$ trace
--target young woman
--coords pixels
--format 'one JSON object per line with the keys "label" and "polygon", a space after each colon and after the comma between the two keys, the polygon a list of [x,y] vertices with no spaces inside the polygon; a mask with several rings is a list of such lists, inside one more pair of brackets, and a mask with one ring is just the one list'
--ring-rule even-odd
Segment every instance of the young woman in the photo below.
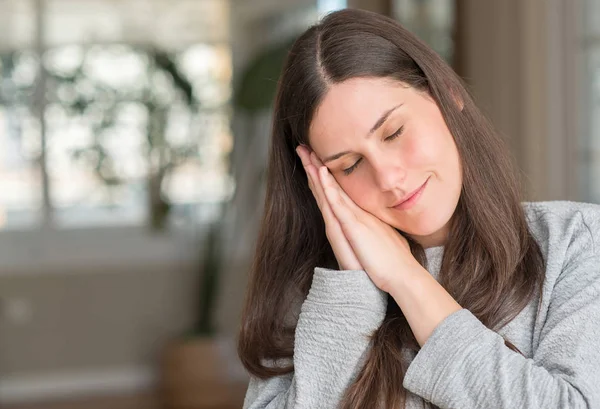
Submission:
{"label": "young woman", "polygon": [[291,49],[279,85],[273,125],[265,213],[255,255],[239,340],[239,354],[251,377],[244,408],[411,408],[432,407],[460,409],[491,408],[600,408],[600,206],[567,202],[521,203],[515,169],[506,148],[475,105],[459,78],[438,55],[391,19],[364,11],[344,10],[328,15],[322,22],[306,31]]}

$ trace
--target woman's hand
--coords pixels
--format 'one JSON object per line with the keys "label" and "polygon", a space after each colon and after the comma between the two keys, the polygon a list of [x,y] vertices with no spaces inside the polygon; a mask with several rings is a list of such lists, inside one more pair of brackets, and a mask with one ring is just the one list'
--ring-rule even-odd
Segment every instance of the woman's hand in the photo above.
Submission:
{"label": "woman's hand", "polygon": [[378,288],[390,294],[401,309],[408,322],[415,337],[421,346],[425,344],[436,327],[451,314],[462,308],[445,289],[413,257],[406,239],[393,228],[370,213],[365,211],[350,199],[327,169],[318,159],[314,153],[310,153],[305,147],[299,147],[298,151],[309,176],[310,186],[317,199],[327,227],[327,236],[334,250],[342,268],[348,268],[346,263],[358,263]]}
{"label": "woman's hand", "polygon": [[311,189],[316,196],[327,227],[330,232],[327,236],[331,244],[334,239],[337,246],[344,249],[344,254],[352,254],[356,261],[369,275],[374,284],[383,291],[390,292],[396,280],[402,272],[408,269],[423,269],[412,255],[407,240],[393,228],[370,213],[366,212],[350,199],[327,169],[311,151],[310,155],[305,147],[299,147],[299,152],[312,184]]}
{"label": "woman's hand", "polygon": [[363,269],[342,230],[340,224],[334,215],[328,202],[318,177],[318,167],[322,165],[314,153],[309,151],[305,146],[299,146],[296,151],[300,157],[307,175],[309,186],[316,200],[325,222],[326,230],[326,235],[334,253],[340,269],[347,270],[363,270]]}

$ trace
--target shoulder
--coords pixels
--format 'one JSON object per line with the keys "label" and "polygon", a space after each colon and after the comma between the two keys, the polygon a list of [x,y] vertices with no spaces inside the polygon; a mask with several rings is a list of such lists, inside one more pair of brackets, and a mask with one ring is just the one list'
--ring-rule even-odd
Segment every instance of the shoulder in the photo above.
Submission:
{"label": "shoulder", "polygon": [[525,202],[523,205],[530,228],[541,242],[549,242],[556,245],[564,243],[576,246],[583,251],[589,251],[591,255],[599,250],[600,238],[600,205],[580,202],[560,201],[547,201],[545,202]]}
{"label": "shoulder", "polygon": [[530,230],[536,239],[542,250],[549,268],[555,267],[560,271],[583,260],[598,256],[600,251],[600,205],[580,202],[560,201],[549,201],[547,202],[527,202],[523,204]]}

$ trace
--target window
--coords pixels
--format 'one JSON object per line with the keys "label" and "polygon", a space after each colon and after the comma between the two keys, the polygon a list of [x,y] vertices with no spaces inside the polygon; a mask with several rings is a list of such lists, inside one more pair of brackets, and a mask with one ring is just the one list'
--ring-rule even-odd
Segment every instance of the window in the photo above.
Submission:
{"label": "window", "polygon": [[231,56],[228,34],[228,1],[221,0],[0,0],[0,229],[20,229],[48,224],[59,229],[90,226],[162,224],[166,222],[186,226],[192,221],[212,217],[215,204],[227,199],[234,190],[226,159],[231,146],[229,99],[231,92]]}
{"label": "window", "polygon": [[405,27],[430,46],[447,61],[452,64],[453,60],[454,48],[453,34],[454,26],[455,0],[393,0],[393,16],[397,20]]}
{"label": "window", "polygon": [[581,145],[579,149],[581,160],[582,185],[580,190],[584,193],[583,200],[600,203],[600,185],[598,181],[600,177],[600,2],[593,0],[584,0],[581,19],[583,27],[582,49],[583,53],[583,77],[582,90],[584,99],[583,138],[580,138]]}
{"label": "window", "polygon": [[317,7],[319,14],[324,15],[337,10],[343,9],[347,7],[347,0],[317,0]]}

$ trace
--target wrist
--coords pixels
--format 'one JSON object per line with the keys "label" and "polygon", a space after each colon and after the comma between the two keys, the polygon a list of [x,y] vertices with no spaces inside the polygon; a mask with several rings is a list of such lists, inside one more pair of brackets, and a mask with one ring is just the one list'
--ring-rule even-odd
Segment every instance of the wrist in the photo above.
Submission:
{"label": "wrist", "polygon": [[417,263],[416,263],[403,269],[399,273],[394,275],[389,287],[389,294],[395,299],[402,298],[406,298],[406,294],[409,293],[420,292],[423,288],[423,280],[429,278],[433,279],[428,271],[424,267]]}

